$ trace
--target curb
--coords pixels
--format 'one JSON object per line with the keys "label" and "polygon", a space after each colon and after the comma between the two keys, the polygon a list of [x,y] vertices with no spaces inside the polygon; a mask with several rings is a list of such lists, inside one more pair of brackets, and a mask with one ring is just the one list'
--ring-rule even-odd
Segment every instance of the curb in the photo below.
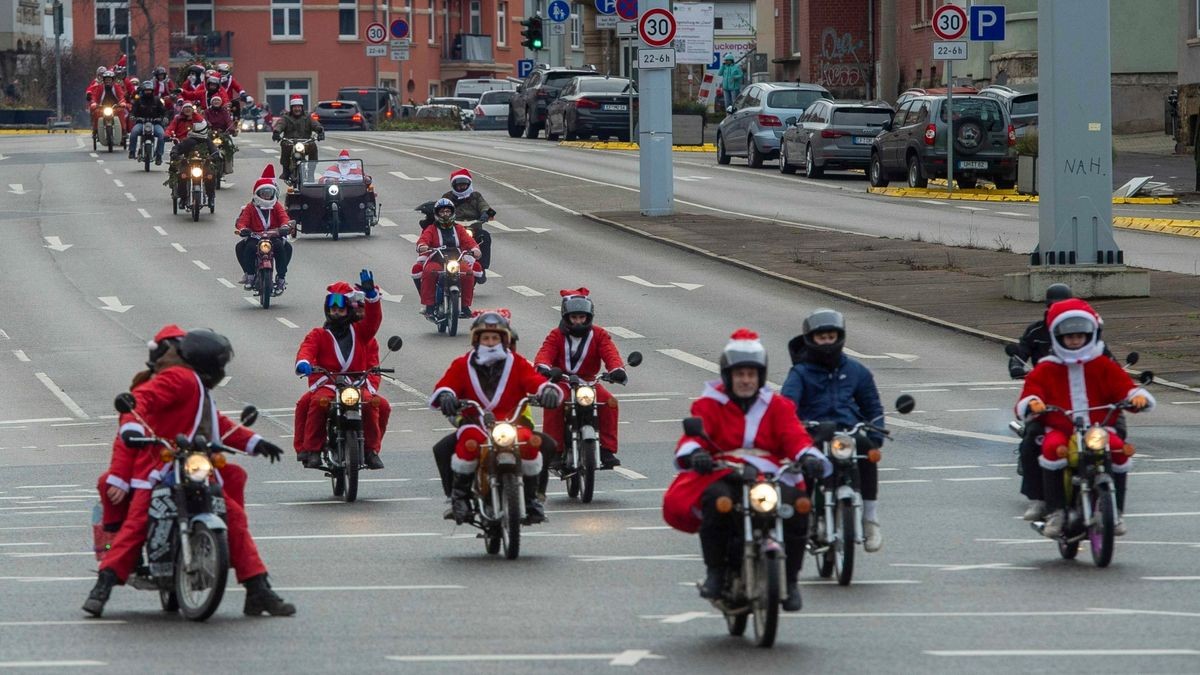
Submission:
{"label": "curb", "polygon": [[[561,141],[557,144],[561,147],[569,147],[599,150],[639,150],[639,144],[630,142],[618,142],[606,141],[602,142],[580,141]],[[716,152],[715,144],[707,143],[699,146],[687,145],[672,145],[672,152]]]}
{"label": "curb", "polygon": [[[1035,195],[1018,194],[1015,190],[986,189],[976,188],[966,189],[960,188],[952,193],[937,189],[925,188],[893,187],[868,187],[868,193],[892,197],[976,201],[1005,202],[1026,202],[1037,203],[1040,199]],[[1171,205],[1180,203],[1179,197],[1114,197],[1111,203],[1122,205]]]}
{"label": "curb", "polygon": [[43,126],[36,129],[0,129],[0,135],[53,135],[64,132],[68,134],[89,134],[92,132],[88,129],[79,129],[61,130],[47,131]]}
{"label": "curb", "polygon": [[[676,248],[694,253],[781,281],[871,308],[887,312],[963,334],[1002,344],[1017,344],[1017,339],[955,323],[893,305],[869,299],[823,285],[789,276],[742,260],[720,255],[702,248],[650,233],[632,226],[605,218],[590,212],[583,212],[581,216],[592,221]],[[1180,390],[1199,393],[1200,389],[1160,378],[1155,375],[1154,383]]]}
{"label": "curb", "polygon": [[1114,217],[1113,222],[1114,227],[1188,237],[1200,238],[1200,220],[1170,219],[1165,219],[1130,217]]}

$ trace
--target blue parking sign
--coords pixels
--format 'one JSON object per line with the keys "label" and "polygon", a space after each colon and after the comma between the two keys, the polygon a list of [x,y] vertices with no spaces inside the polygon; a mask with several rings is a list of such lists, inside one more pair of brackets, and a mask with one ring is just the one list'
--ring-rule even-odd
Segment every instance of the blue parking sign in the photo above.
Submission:
{"label": "blue parking sign", "polygon": [[981,6],[977,5],[969,7],[969,40],[974,41],[1003,41],[1005,37],[1005,6],[1001,5],[989,6]]}
{"label": "blue parking sign", "polygon": [[547,6],[547,14],[552,21],[561,23],[566,21],[570,15],[570,8],[568,4],[565,0],[554,0]]}
{"label": "blue parking sign", "polygon": [[517,65],[518,77],[523,78],[528,77],[534,67],[534,59],[519,59]]}
{"label": "blue parking sign", "polygon": [[708,64],[707,70],[719,70],[721,65],[721,55],[719,51],[713,51],[713,58],[709,65]]}
{"label": "blue parking sign", "polygon": [[594,0],[594,5],[598,13],[605,15],[613,15],[616,11],[616,0]]}

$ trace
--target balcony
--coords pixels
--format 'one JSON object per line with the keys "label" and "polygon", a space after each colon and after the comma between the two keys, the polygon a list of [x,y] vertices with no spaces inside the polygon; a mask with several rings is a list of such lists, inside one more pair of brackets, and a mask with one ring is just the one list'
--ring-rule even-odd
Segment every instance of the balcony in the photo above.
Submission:
{"label": "balcony", "polygon": [[460,33],[455,35],[447,53],[443,54],[441,66],[441,77],[445,80],[476,76],[493,75],[514,72],[513,65],[506,63],[496,63],[493,48],[493,39],[491,35]]}
{"label": "balcony", "polygon": [[230,58],[232,53],[232,39],[234,35],[234,31],[212,31],[200,36],[190,36],[178,34],[172,34],[169,40],[170,58],[173,63],[188,61],[196,57],[201,57],[206,59],[221,58]]}

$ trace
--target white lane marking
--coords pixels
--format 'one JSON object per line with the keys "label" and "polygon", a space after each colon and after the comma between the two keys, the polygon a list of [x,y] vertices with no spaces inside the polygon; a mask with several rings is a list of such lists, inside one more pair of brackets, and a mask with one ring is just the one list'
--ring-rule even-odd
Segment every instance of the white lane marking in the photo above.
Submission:
{"label": "white lane marking", "polygon": [[924,203],[939,206],[949,205],[948,201],[943,201],[928,199],[921,199],[917,201]]}
{"label": "white lane marking", "polygon": [[980,207],[968,206],[955,206],[957,208],[974,212],[975,211],[985,211],[988,210]]}
{"label": "white lane marking", "polygon": [[125,186],[124,184],[121,180],[117,179],[113,179],[114,184],[119,188],[124,188]]}
{"label": "white lane marking", "polygon": [[849,348],[843,347],[843,351],[848,355],[858,359],[885,359],[889,357],[885,355],[870,355],[859,352]]}
{"label": "white lane marking", "polygon": [[110,444],[101,442],[99,443],[80,443],[60,444],[56,447],[62,448],[79,447],[104,447]]}
{"label": "white lane marking", "polygon": [[237,285],[224,278],[218,278],[217,281],[228,288],[237,288]]}
{"label": "white lane marking", "polygon": [[955,470],[966,469],[983,468],[979,465],[943,465],[939,466],[918,466],[908,467],[912,470]]}
{"label": "white lane marking", "polygon": [[203,262],[199,260],[192,260],[193,264],[194,264],[200,269],[206,271],[210,271],[208,270],[212,269]]}
{"label": "white lane marking", "polygon": [[113,173],[114,172],[110,169],[105,168],[103,170],[106,175],[112,175]]}
{"label": "white lane marking", "polygon": [[673,349],[661,349],[656,351],[664,355],[713,373],[719,373],[720,369],[718,364],[694,355],[684,351],[671,348]]}
{"label": "white lane marking", "polygon": [[1006,387],[972,387],[967,390],[972,391],[990,391],[1013,390],[1018,390],[1022,387],[1012,386],[1008,386]]}
{"label": "white lane marking", "polygon": [[283,317],[277,317],[277,321],[289,328],[293,328],[294,329],[299,327],[298,325]]}
{"label": "white lane marking", "polygon": [[148,211],[143,208],[138,208],[137,210],[142,217],[146,219],[150,219],[152,217],[151,216]]}
{"label": "white lane marking", "polygon": [[[78,667],[95,667],[108,666],[107,662],[92,660],[45,660],[43,661],[0,661],[0,668],[55,668]],[[91,623],[91,621],[81,621],[78,623]]]}
{"label": "white lane marking", "polygon": [[9,184],[9,192],[13,194],[19,195],[28,194],[29,192],[24,189],[22,184]]}
{"label": "white lane marking", "polygon": [[1200,404],[1200,401],[1175,401],[1171,403],[1174,405],[1193,405]]}
{"label": "white lane marking", "polygon": [[918,483],[928,483],[933,481],[926,479],[904,479],[902,480],[879,480],[878,482],[881,484],[895,484]]}
{"label": "white lane marking", "polygon": [[37,372],[34,376],[78,418],[85,419],[89,419],[87,413],[60,388],[53,381],[45,372]]}
{"label": "white lane marking", "polygon": [[942,480],[954,482],[963,482],[986,481],[1003,481],[1010,480],[1010,477],[961,477],[959,478],[947,478]]}
{"label": "white lane marking", "polygon": [[912,563],[891,563],[890,566],[897,567],[909,567],[932,568],[941,571],[953,572],[962,571],[997,570],[1007,571],[1028,570],[1033,570],[1037,569],[1036,567],[1018,566],[1007,563],[963,564]]}
{"label": "white lane marking", "polygon": [[1133,656],[1141,657],[1152,656],[1169,656],[1200,655],[1200,651],[1192,649],[1021,649],[1002,650],[925,650],[924,654],[943,657],[1012,657],[1016,656],[1033,657],[1100,657]]}
{"label": "white lane marking", "polygon": [[[75,529],[90,528],[90,525],[54,525],[52,526],[18,526],[0,527],[0,531],[23,531],[49,529]],[[85,578],[94,581],[94,576],[90,577]]]}
{"label": "white lane marking", "polygon": [[627,339],[633,339],[644,338],[644,336],[629,329],[615,326],[610,326],[606,328],[610,334]]}
{"label": "white lane marking", "polygon": [[[402,585],[368,586],[320,586],[298,587],[278,587],[272,586],[272,589],[278,591],[299,592],[358,591],[412,590],[465,590],[466,586],[454,585]],[[227,588],[227,592],[244,592],[244,588]]]}
{"label": "white lane marking", "polygon": [[260,148],[261,151],[267,154],[274,154],[275,150],[274,149],[266,148]]}
{"label": "white lane marking", "polygon": [[78,488],[82,486],[78,484],[54,484],[52,485],[38,485],[16,486],[15,489],[45,489],[68,488]]}
{"label": "white lane marking", "polygon": [[961,413],[968,412],[999,411],[1001,408],[966,408],[964,409],[947,409],[946,412]]}
{"label": "white lane marking", "polygon": [[176,251],[183,253],[187,252],[186,248],[182,246],[183,245],[174,241],[171,245]]}
{"label": "white lane marking", "polygon": [[164,236],[168,235],[165,229],[160,226],[154,226],[154,228],[160,235]]}
{"label": "white lane marking", "polygon": [[931,388],[929,389],[911,389],[901,390],[902,393],[914,394],[917,393],[928,393],[947,392],[951,390],[943,388]]}
{"label": "white lane marking", "polygon": [[420,236],[412,233],[402,233],[398,236],[403,239],[412,243],[416,243]]}
{"label": "white lane marking", "polygon": [[1014,437],[968,431],[949,429],[932,425],[914,422],[889,416],[886,420],[886,424],[931,433],[984,440],[1012,445],[1014,441]]}
{"label": "white lane marking", "polygon": [[0,543],[0,547],[7,547],[30,546],[45,546],[50,544],[44,542],[26,542],[22,543]]}
{"label": "white lane marking", "polygon": [[1164,512],[1160,513],[1136,513],[1132,514],[1128,513],[1123,514],[1124,518],[1137,517],[1185,517],[1200,516],[1200,512]]}
{"label": "white lane marking", "polygon": [[40,511],[14,512],[5,514],[11,516],[34,515],[40,516],[62,514],[83,514],[90,513],[90,511],[78,510],[59,510],[55,511]]}
{"label": "white lane marking", "polygon": [[445,179],[439,177],[431,177],[425,176],[411,177],[400,171],[389,171],[390,174],[403,180],[414,181],[418,181],[439,182]]}
{"label": "white lane marking", "polygon": [[631,480],[639,480],[646,479],[647,477],[637,472],[622,466],[613,467],[613,471]]}
{"label": "white lane marking", "polygon": [[608,661],[610,666],[634,666],[643,660],[652,659],[656,660],[666,658],[652,653],[648,650],[626,650],[619,653],[600,653],[586,654],[582,653],[544,654],[485,654],[385,656],[386,660],[410,663],[450,663],[483,662],[510,662],[533,661],[537,662],[556,661]]}
{"label": "white lane marking", "polygon": [[12,352],[16,358],[20,361],[25,362],[30,362],[31,360],[25,353],[23,350],[17,349],[19,350],[13,350]]}
{"label": "white lane marking", "polygon": [[47,243],[44,247],[59,252],[63,252],[74,246],[71,244],[63,244],[61,238],[58,236],[44,236],[43,239],[45,239]]}
{"label": "white lane marking", "polygon": [[669,530],[674,528],[664,525],[659,526],[643,526],[627,527],[626,530],[639,531],[648,531]]}
{"label": "white lane marking", "polygon": [[1173,462],[1196,461],[1200,461],[1200,457],[1185,457],[1181,458],[1169,458],[1149,459],[1145,459],[1142,461],[1157,462]]}
{"label": "white lane marking", "polygon": [[669,282],[666,284],[659,284],[648,281],[636,275],[626,275],[617,277],[619,278],[643,286],[653,288],[679,288],[690,291],[703,287],[703,284],[699,284],[679,282]]}
{"label": "white lane marking", "polygon": [[539,297],[545,295],[542,293],[526,286],[519,285],[517,286],[510,286],[509,289],[517,293],[526,297]]}
{"label": "white lane marking", "polygon": [[134,307],[131,305],[125,305],[121,304],[117,296],[102,296],[97,299],[105,305],[101,309],[119,313],[123,313]]}
{"label": "white lane marking", "polygon": [[292,535],[260,536],[255,536],[255,540],[294,540],[317,539],[343,539],[376,538],[421,537],[436,536],[440,536],[439,533],[425,532],[418,532],[416,533],[368,533],[346,534],[314,534]]}
{"label": "white lane marking", "polygon": [[380,226],[385,227],[397,227],[398,224],[389,218],[380,216],[378,219]]}
{"label": "white lane marking", "polygon": [[1032,214],[1013,212],[1003,211],[999,211],[994,214],[999,215],[1015,217],[1027,217]]}
{"label": "white lane marking", "polygon": [[[897,618],[903,619],[920,618],[1001,618],[1024,617],[1106,616],[1121,617],[1135,612],[1124,610],[1108,610],[1090,609],[1088,610],[1010,611],[980,612],[808,612],[792,614],[784,614],[780,616],[792,619],[830,619]],[[721,614],[713,613],[705,613],[701,618],[709,619],[723,618]],[[642,615],[642,619],[662,620],[665,615]],[[831,582],[820,582],[824,584]]]}
{"label": "white lane marking", "polygon": [[[421,401],[423,406],[428,400],[428,395],[413,387],[393,377],[383,374],[382,379],[394,385],[417,398]],[[448,430],[455,430],[452,428]]]}
{"label": "white lane marking", "polygon": [[137,201],[136,197],[133,194],[129,192],[125,192],[124,194],[127,199],[132,202],[136,202]]}
{"label": "white lane marking", "polygon": [[95,159],[99,157],[99,155],[98,154],[94,152],[89,152],[91,153],[88,153],[91,158]]}
{"label": "white lane marking", "polygon": [[85,556],[94,555],[94,552],[88,551],[82,551],[80,552],[59,552],[37,553],[9,553],[4,555],[9,557],[20,558],[39,558],[62,557]]}
{"label": "white lane marking", "polygon": [[575,509],[565,511],[561,510],[547,510],[546,513],[553,513],[566,515],[571,514],[597,513],[604,512],[646,511],[661,510],[661,506],[655,506],[653,507],[631,507],[609,508]]}

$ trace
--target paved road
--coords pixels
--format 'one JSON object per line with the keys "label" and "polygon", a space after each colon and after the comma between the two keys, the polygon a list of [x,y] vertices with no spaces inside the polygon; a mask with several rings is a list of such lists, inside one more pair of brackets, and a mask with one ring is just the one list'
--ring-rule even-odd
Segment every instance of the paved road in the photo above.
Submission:
{"label": "paved road", "polygon": [[[216,214],[195,222],[171,215],[161,170],[146,175],[116,156],[91,157],[72,137],[0,139],[0,186],[19,184],[0,206],[9,238],[0,254],[6,292],[0,331],[0,666],[24,663],[147,671],[178,667],[179,645],[202,634],[220,648],[182,651],[208,667],[267,672],[404,671],[592,672],[630,664],[648,673],[730,670],[997,672],[1025,671],[1188,672],[1194,669],[1197,629],[1195,557],[1200,521],[1193,503],[1200,479],[1192,397],[1161,391],[1159,412],[1132,421],[1141,454],[1130,495],[1129,527],[1109,570],[1063,560],[1014,516],[1022,510],[1005,423],[1016,393],[994,345],[828,299],[597,226],[545,201],[579,211],[634,197],[626,190],[582,185],[578,179],[472,157],[502,155],[519,166],[530,162],[503,138],[331,134],[321,153],[328,158],[344,142],[374,173],[388,220],[374,238],[300,239],[288,290],[267,312],[221,281],[237,279],[231,220],[272,149],[265,135],[244,139],[233,187],[220,193]],[[160,614],[154,596],[118,588],[102,621],[86,620],[78,609],[94,577],[87,522],[113,430],[110,402],[145,358],[145,342],[164,322],[213,327],[231,336],[238,353],[217,401],[227,411],[251,401],[265,410],[259,431],[286,444],[291,434],[291,407],[303,388],[289,372],[301,331],[319,322],[324,285],[370,266],[389,295],[382,333],[402,335],[406,347],[389,360],[403,386],[384,387],[396,408],[384,453],[387,470],[371,474],[356,505],[332,503],[326,481],[296,464],[239,460],[250,472],[248,515],[277,589],[301,608],[295,619],[244,619],[239,588],[204,627]],[[785,617],[776,649],[767,652],[725,635],[721,622],[689,585],[702,574],[696,539],[665,529],[658,512],[679,424],[732,329],[745,324],[760,330],[772,356],[771,380],[783,381],[787,343],[808,309],[833,304],[847,314],[851,346],[874,369],[886,400],[908,391],[918,398],[918,412],[894,422],[896,441],[885,449],[882,516],[887,541],[882,552],[864,557],[852,588],[839,588],[805,573],[805,612]],[[621,351],[641,350],[647,359],[621,391],[624,473],[602,475],[595,503],[579,506],[552,485],[548,524],[531,530],[518,562],[488,558],[473,532],[441,521],[443,501],[427,448],[445,431],[442,417],[423,408],[424,395],[465,341],[439,336],[419,318],[408,278],[416,216],[408,209],[443,190],[449,162],[467,164],[508,228],[496,227],[494,269],[475,306],[510,306],[526,353],[557,323],[557,289],[586,284],[598,301],[598,322],[616,330]],[[612,154],[538,152],[559,174],[621,171]],[[1079,656],[1054,650],[1102,650],[1109,656]],[[57,236],[67,250],[45,248]]]}

